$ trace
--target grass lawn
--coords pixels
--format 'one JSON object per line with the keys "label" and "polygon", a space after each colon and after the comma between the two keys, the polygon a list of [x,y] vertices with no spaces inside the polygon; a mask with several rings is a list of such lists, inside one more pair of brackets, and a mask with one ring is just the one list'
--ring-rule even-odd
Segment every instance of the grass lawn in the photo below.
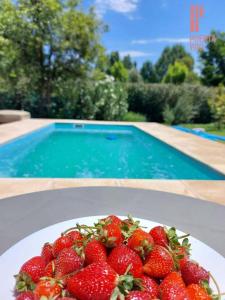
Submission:
{"label": "grass lawn", "polygon": [[225,127],[223,127],[220,129],[218,129],[216,124],[214,123],[211,123],[207,124],[181,124],[182,127],[185,127],[190,129],[197,128],[204,128],[206,132],[217,135],[225,136]]}

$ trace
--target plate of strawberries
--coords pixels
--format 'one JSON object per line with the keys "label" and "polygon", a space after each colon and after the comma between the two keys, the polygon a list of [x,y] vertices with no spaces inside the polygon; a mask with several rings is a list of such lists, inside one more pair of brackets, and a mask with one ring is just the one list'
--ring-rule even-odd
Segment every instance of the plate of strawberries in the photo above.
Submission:
{"label": "plate of strawberries", "polygon": [[138,300],[160,299],[165,300],[209,300],[224,299],[225,283],[225,259],[211,248],[194,238],[175,229],[148,220],[110,215],[108,216],[95,216],[76,219],[59,223],[41,230],[23,239],[3,254],[0,259],[0,299],[5,300]]}

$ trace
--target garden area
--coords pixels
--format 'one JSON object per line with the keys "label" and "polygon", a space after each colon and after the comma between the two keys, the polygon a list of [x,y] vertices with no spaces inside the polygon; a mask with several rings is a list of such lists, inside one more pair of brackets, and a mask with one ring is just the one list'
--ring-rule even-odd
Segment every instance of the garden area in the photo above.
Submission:
{"label": "garden area", "polygon": [[139,121],[158,122],[170,125],[182,124],[189,127],[201,127],[208,131],[224,135],[225,113],[225,32],[211,31],[217,41],[208,41],[205,49],[199,50],[198,58],[201,65],[201,71],[196,73],[194,57],[180,44],[165,47],[155,64],[148,59],[140,66],[128,55],[121,57],[118,51],[109,52],[103,46],[101,41],[102,37],[110,28],[99,19],[93,7],[88,10],[82,10],[80,1],[28,1],[13,1],[7,0],[0,2],[0,109],[16,109],[30,111],[32,118],[53,118],[99,120]]}

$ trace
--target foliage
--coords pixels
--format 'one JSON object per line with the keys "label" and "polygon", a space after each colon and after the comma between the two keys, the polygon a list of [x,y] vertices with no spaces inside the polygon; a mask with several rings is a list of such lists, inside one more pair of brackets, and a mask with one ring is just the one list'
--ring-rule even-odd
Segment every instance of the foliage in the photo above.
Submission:
{"label": "foliage", "polygon": [[134,66],[134,64],[131,59],[130,55],[125,55],[127,56],[124,56],[123,60],[123,64],[126,69],[131,70]]}
{"label": "foliage", "polygon": [[14,93],[15,97],[26,98],[34,94],[38,95],[35,101],[39,101],[39,109],[45,116],[46,110],[50,109],[50,102],[60,83],[71,79],[84,78],[100,53],[102,53],[103,49],[99,42],[101,33],[104,29],[100,22],[91,9],[86,14],[78,8],[79,0],[61,1],[55,0],[47,1],[17,0],[19,1],[5,0],[0,2],[0,90]]}
{"label": "foliage", "polygon": [[163,78],[167,72],[169,65],[173,64],[178,60],[182,60],[182,62],[186,65],[188,65],[189,70],[193,70],[194,61],[192,57],[185,49],[182,45],[175,45],[172,47],[165,47],[160,57],[156,63],[155,67],[159,82],[160,80],[161,82]]}
{"label": "foliage", "polygon": [[127,112],[124,116],[122,120],[124,121],[131,122],[146,122],[146,117],[142,114],[133,112],[129,111],[131,112]]}
{"label": "foliage", "polygon": [[173,124],[173,123],[175,119],[175,117],[173,109],[167,104],[164,109],[163,112],[163,117],[164,123],[169,125]]}
{"label": "foliage", "polygon": [[166,74],[164,78],[163,77],[163,82],[166,83],[180,84],[184,82],[186,79],[188,75],[189,70],[188,69],[186,65],[180,62],[176,61],[174,62],[176,63],[169,65],[169,66]]}
{"label": "foliage", "polygon": [[142,82],[142,78],[140,74],[136,68],[132,68],[129,72],[129,76],[128,81],[132,83],[136,83],[140,82],[138,83]]}
{"label": "foliage", "polygon": [[213,31],[210,35],[215,36],[216,40],[217,41],[213,41],[209,40],[206,46],[206,49],[201,51],[200,53],[200,57],[202,64],[202,80],[203,84],[210,86],[216,86],[221,83],[225,84],[225,32],[217,32]]}
{"label": "foliage", "polygon": [[221,83],[218,88],[214,99],[209,102],[211,108],[215,119],[217,121],[218,127],[219,128],[221,128],[222,125],[225,124],[225,89],[223,85]]}
{"label": "foliage", "polygon": [[117,61],[111,66],[110,70],[110,74],[115,78],[115,80],[122,82],[126,82],[128,79],[128,73],[127,69],[126,69],[121,61]]}
{"label": "foliage", "polygon": [[118,51],[112,51],[109,56],[109,65],[112,66],[117,62],[121,61],[120,60],[120,56]]}
{"label": "foliage", "polygon": [[114,82],[114,77],[106,76],[105,80],[100,81],[95,84],[95,94],[94,98],[96,109],[96,114],[94,118],[104,120],[120,120],[124,115],[127,111],[128,106],[127,101],[127,94],[121,83],[117,82]]}
{"label": "foliage", "polygon": [[153,83],[157,82],[157,77],[154,66],[153,65],[150,61],[146,61],[143,65],[140,71],[142,77],[145,82],[149,83]]}
{"label": "foliage", "polygon": [[[137,112],[146,115],[147,120],[150,120],[154,122],[164,122],[164,110],[175,110],[174,114],[176,118],[173,122],[189,122],[190,118],[194,122],[211,122],[212,117],[208,103],[209,99],[213,97],[213,92],[211,89],[198,85],[182,84],[184,85],[162,84],[146,84],[142,83],[134,84],[129,83],[127,86],[128,95],[129,111]],[[186,115],[185,109],[188,113]],[[179,118],[179,112],[181,115]]]}

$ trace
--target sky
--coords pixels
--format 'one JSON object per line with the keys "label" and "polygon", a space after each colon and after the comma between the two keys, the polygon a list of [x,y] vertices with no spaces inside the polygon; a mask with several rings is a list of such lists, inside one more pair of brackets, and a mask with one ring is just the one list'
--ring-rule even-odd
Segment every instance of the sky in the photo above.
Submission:
{"label": "sky", "polygon": [[122,57],[127,54],[131,55],[132,59],[136,61],[140,67],[144,61],[149,60],[155,63],[159,57],[164,47],[173,45],[179,43],[184,45],[187,50],[192,54],[196,62],[195,68],[198,69],[198,51],[190,49],[190,36],[194,34],[190,30],[190,9],[191,5],[201,5],[203,8],[203,15],[199,21],[199,31],[194,35],[208,35],[212,29],[225,31],[225,0],[140,0],[84,0],[85,6],[95,5],[98,17],[109,26],[109,32],[105,33],[102,38],[102,42],[108,52],[118,50]]}

